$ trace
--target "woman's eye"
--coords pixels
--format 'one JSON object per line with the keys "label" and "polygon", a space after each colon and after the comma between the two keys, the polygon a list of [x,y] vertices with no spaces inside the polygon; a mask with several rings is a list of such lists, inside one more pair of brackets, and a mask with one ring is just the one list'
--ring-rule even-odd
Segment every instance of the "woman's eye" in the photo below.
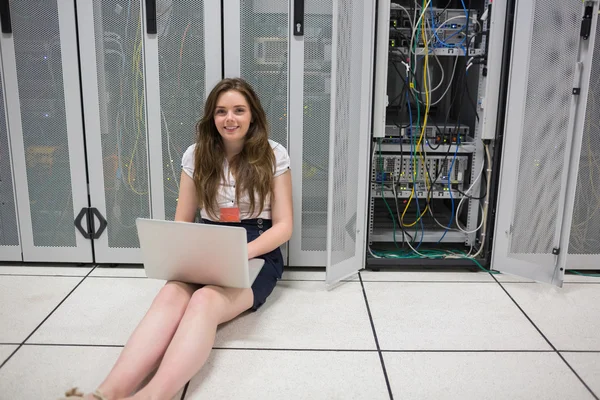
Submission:
{"label": "woman's eye", "polygon": [[246,109],[240,108],[235,111],[238,113],[243,113],[245,110]]}
{"label": "woman's eye", "polygon": [[224,110],[220,109],[221,110],[218,110],[217,109],[216,114],[221,115],[219,114],[224,114]]}

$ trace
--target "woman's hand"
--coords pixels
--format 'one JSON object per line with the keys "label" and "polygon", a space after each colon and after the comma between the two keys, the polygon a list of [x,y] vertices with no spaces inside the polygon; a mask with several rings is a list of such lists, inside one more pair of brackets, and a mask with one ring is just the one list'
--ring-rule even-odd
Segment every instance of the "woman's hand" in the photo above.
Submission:
{"label": "woman's hand", "polygon": [[266,231],[256,239],[248,244],[248,258],[251,259],[270,252],[285,243],[291,238],[293,230],[293,209],[292,194],[291,173],[289,170],[284,173],[273,180],[273,192],[271,196],[271,207],[272,227]]}

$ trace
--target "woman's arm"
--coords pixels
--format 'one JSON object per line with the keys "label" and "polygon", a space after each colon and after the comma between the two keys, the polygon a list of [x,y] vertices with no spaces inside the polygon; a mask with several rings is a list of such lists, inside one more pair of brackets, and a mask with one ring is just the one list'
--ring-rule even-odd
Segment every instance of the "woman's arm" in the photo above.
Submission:
{"label": "woman's arm", "polygon": [[267,253],[277,248],[286,242],[291,238],[293,229],[293,213],[292,194],[291,173],[288,171],[273,179],[273,192],[271,198],[272,227],[266,231],[255,240],[248,244],[248,256],[250,259]]}
{"label": "woman's arm", "polygon": [[178,201],[175,216],[175,221],[190,222],[194,222],[196,213],[198,207],[198,203],[194,181],[182,170],[180,181],[180,185]]}

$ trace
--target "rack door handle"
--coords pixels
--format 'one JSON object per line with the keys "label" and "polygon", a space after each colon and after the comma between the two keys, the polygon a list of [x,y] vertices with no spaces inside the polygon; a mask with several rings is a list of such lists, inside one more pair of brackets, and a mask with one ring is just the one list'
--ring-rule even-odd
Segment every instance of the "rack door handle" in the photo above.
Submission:
{"label": "rack door handle", "polygon": [[146,18],[147,34],[157,34],[157,28],[156,5],[156,0],[146,0]]}
{"label": "rack door handle", "polygon": [[12,33],[12,28],[10,12],[9,0],[0,0],[0,19],[1,29],[2,33]]}
{"label": "rack door handle", "polygon": [[[94,207],[90,209],[92,214],[94,214],[89,218],[93,220],[93,216],[96,216],[100,222],[100,226],[99,226],[97,231],[91,233],[93,239],[99,239],[106,228],[108,224],[106,219],[105,219],[97,208]],[[92,228],[93,226],[95,224],[92,224]]]}
{"label": "rack door handle", "polygon": [[[89,239],[91,238],[91,234],[89,232],[90,226],[90,222],[88,216],[88,208],[82,208],[80,212],[75,219],[74,224],[77,229],[82,235],[85,239]],[[84,217],[86,217],[86,222],[88,226],[88,230],[87,230],[83,228],[82,224],[81,224]]]}
{"label": "rack door handle", "polygon": [[294,0],[293,31],[293,36],[304,36],[304,0]]}
{"label": "rack door handle", "polygon": [[[106,220],[97,208],[87,208],[83,207],[74,222],[75,226],[80,233],[87,239],[99,239],[106,228],[108,224]],[[94,217],[98,218],[100,225],[96,231],[95,227],[95,222]],[[86,218],[87,228],[86,230],[82,225],[82,222],[84,217]]]}

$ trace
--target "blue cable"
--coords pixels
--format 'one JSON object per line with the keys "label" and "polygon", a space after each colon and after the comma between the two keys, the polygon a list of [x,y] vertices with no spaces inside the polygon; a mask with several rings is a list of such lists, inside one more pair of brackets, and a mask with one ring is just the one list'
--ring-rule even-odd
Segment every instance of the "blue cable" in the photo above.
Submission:
{"label": "blue cable", "polygon": [[[461,3],[465,12],[466,22],[465,29],[467,29],[469,25],[470,19],[469,13],[465,5],[464,0],[461,0]],[[467,55],[467,50],[463,45],[467,38],[465,34],[465,37],[463,41],[460,44],[464,52],[465,56]]]}
{"label": "blue cable", "polygon": [[461,135],[457,134],[457,142],[456,147],[450,168],[449,168],[447,180],[448,184],[448,190],[450,194],[451,204],[451,216],[450,221],[443,234],[436,244],[438,244],[441,242],[451,227],[454,220],[455,204],[452,192],[451,183],[451,179],[452,172],[457,155],[458,149],[460,145],[460,136]]}
{"label": "blue cable", "polygon": [[[430,10],[432,25],[432,30],[437,41],[441,46],[449,48],[456,48],[463,45],[466,40],[466,35],[460,43],[454,44],[449,44],[439,38],[437,34],[437,30],[438,26],[437,27],[435,23],[433,10],[433,6],[431,4]],[[469,21],[469,15],[463,0],[461,0],[462,5],[465,12],[466,20],[466,24],[464,28],[454,33],[446,39],[446,40],[451,38],[456,35],[464,31],[465,28],[468,27]]]}
{"label": "blue cable", "polygon": [[463,7],[463,11],[464,10],[467,17],[468,17],[468,11],[464,2],[464,0],[461,0],[461,3]]}
{"label": "blue cable", "polygon": [[[458,149],[461,143],[460,138],[460,134],[457,133],[457,142],[456,147],[452,161],[448,173],[448,190],[450,194],[451,202],[451,209],[452,211],[450,221],[443,234],[436,244],[438,244],[441,242],[451,227],[454,220],[455,205],[451,185],[451,181],[450,179],[452,171],[457,155]],[[468,71],[465,71],[465,76],[467,76]],[[460,125],[460,119],[457,124]]]}
{"label": "blue cable", "polygon": [[[414,142],[415,136],[413,131],[412,110],[410,104],[410,99],[408,95],[408,90],[406,94],[408,109],[409,120],[411,136],[411,162],[415,155],[414,152]],[[412,178],[413,182],[413,190],[415,190],[415,195],[417,207],[417,216],[419,217],[421,216],[417,193],[415,189],[416,185],[415,171],[411,171]],[[422,218],[420,218],[421,231],[422,231],[419,244],[417,245],[416,249],[419,248],[423,241],[424,232],[424,228]],[[406,81],[405,84],[408,85],[408,81]],[[399,222],[402,224],[402,221]]]}
{"label": "blue cable", "polygon": [[432,30],[438,42],[443,45],[445,44],[443,40],[441,40],[437,34],[437,28],[438,28],[435,23],[434,15],[433,10],[433,6],[430,6],[430,10],[432,25]]}

